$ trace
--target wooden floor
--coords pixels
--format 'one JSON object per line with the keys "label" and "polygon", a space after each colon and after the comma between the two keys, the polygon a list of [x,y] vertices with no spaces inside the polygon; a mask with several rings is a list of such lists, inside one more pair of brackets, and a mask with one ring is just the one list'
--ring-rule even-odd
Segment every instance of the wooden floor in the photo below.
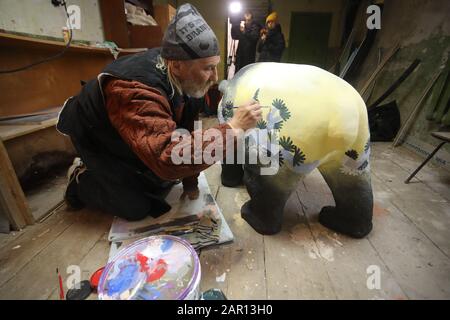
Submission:
{"label": "wooden floor", "polygon": [[[401,147],[392,150],[386,143],[374,143],[371,164],[375,199],[373,231],[367,238],[356,240],[331,232],[317,223],[317,214],[322,206],[333,203],[330,191],[317,170],[301,182],[286,206],[283,231],[275,236],[260,236],[240,218],[240,207],[249,198],[245,188],[231,189],[220,185],[220,165],[215,165],[206,171],[210,186],[235,236],[234,243],[202,251],[202,289],[221,288],[229,299],[450,299],[450,173],[432,165],[427,165],[408,186],[402,182],[420,162],[420,158]],[[88,279],[93,272],[106,263],[109,249],[107,238],[112,219],[108,214],[87,210],[69,212],[63,207],[47,219],[22,231],[0,236],[0,299],[58,299],[56,268],[61,270],[65,279],[69,276],[64,270],[71,265],[80,265],[81,279]],[[370,290],[367,285],[369,265],[381,270],[380,289]]]}

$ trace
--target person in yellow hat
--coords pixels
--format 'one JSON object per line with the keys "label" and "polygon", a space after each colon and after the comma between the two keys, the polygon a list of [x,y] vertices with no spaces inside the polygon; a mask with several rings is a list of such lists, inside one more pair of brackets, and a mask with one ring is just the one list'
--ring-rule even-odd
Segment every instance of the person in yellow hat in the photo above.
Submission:
{"label": "person in yellow hat", "polygon": [[267,16],[266,21],[266,28],[261,30],[260,38],[257,45],[257,51],[259,55],[257,62],[280,62],[283,52],[285,48],[285,39],[283,33],[282,33],[280,24],[278,22],[278,17],[276,12],[273,12]]}

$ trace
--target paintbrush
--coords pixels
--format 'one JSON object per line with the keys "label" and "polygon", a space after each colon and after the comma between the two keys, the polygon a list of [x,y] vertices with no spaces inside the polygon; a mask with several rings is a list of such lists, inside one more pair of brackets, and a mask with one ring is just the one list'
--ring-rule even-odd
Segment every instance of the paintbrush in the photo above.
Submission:
{"label": "paintbrush", "polygon": [[59,270],[60,269],[56,268],[56,272],[58,276],[60,298],[60,300],[64,300],[64,292],[62,278],[59,272]]}
{"label": "paintbrush", "polygon": [[[272,106],[260,106],[260,108],[272,108]],[[231,108],[235,109],[240,107],[239,106],[234,106]]]}

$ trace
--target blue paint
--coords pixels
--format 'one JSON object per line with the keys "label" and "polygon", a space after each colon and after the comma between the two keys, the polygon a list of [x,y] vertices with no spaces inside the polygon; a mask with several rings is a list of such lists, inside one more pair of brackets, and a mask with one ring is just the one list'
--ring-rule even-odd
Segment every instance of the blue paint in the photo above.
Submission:
{"label": "blue paint", "polygon": [[173,241],[170,239],[164,239],[162,244],[161,247],[161,251],[164,252],[165,252],[170,249],[173,245]]}
{"label": "blue paint", "polygon": [[122,267],[118,275],[114,278],[109,280],[107,287],[107,291],[109,296],[111,296],[115,294],[119,294],[126,290],[130,288],[134,279],[135,274],[138,272],[138,264],[128,264]]}
{"label": "blue paint", "polygon": [[139,292],[138,296],[144,300],[154,300],[159,298],[160,296],[161,298],[161,292],[155,287],[151,285],[147,284],[143,286],[143,287]]}

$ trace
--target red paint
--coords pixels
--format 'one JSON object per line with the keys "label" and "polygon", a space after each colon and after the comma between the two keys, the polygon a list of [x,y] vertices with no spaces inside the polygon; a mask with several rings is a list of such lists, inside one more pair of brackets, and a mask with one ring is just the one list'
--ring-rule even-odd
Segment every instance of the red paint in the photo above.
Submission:
{"label": "red paint", "polygon": [[140,253],[137,253],[136,258],[140,265],[140,268],[141,266],[140,272],[145,272],[150,268],[147,265],[148,257]]}
{"label": "red paint", "polygon": [[165,259],[159,259],[156,263],[155,267],[147,271],[148,279],[147,277],[147,282],[151,282],[155,281],[159,279],[166,273],[167,269],[167,263],[163,260]]}
{"label": "red paint", "polygon": [[104,266],[93,273],[90,279],[90,284],[92,289],[96,291],[97,290],[99,281],[104,269]]}

